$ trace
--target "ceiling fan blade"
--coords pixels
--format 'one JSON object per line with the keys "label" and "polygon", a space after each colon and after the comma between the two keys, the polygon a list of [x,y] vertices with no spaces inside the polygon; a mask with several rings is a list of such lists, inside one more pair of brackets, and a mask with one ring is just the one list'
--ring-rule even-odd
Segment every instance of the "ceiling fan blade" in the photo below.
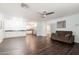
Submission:
{"label": "ceiling fan blade", "polygon": [[46,18],[48,14],[49,15],[54,13],[56,12],[51,12],[47,13],[46,11],[41,12],[43,13],[39,12],[39,14],[40,14],[42,18]]}
{"label": "ceiling fan blade", "polygon": [[48,15],[55,13],[56,12],[50,12],[48,13],[45,14]]}

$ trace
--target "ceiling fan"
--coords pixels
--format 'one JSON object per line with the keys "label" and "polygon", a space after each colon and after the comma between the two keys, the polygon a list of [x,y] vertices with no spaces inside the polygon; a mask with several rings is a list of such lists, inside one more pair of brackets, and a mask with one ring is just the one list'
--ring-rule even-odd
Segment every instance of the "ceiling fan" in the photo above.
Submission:
{"label": "ceiling fan", "polygon": [[21,3],[21,7],[25,8],[29,8],[29,5],[25,3]]}
{"label": "ceiling fan", "polygon": [[46,18],[48,14],[49,15],[56,13],[54,12],[50,12],[44,11],[42,12],[43,13],[39,12],[42,16],[42,18]]}

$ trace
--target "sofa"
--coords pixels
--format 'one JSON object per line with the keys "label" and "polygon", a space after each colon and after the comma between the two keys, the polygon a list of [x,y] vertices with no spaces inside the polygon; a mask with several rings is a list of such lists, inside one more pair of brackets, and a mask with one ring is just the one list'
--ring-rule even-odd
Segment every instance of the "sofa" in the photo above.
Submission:
{"label": "sofa", "polygon": [[72,31],[56,31],[56,33],[52,33],[51,35],[51,39],[57,41],[66,43],[70,44],[74,44],[74,36]]}

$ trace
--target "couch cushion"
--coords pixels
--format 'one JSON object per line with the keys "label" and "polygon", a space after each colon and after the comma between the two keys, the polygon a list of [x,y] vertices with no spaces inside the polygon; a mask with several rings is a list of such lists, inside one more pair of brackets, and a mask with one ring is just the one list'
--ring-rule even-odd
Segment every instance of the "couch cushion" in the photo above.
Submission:
{"label": "couch cushion", "polygon": [[71,36],[71,34],[66,34],[65,37],[66,38]]}
{"label": "couch cushion", "polygon": [[69,34],[72,35],[72,31],[56,31],[56,34],[61,37],[63,37],[64,36],[65,38],[65,35]]}

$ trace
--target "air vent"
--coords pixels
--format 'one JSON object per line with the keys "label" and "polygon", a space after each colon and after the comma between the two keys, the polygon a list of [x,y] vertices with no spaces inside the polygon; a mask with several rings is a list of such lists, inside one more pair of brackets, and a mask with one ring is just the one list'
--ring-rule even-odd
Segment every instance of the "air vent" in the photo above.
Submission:
{"label": "air vent", "polygon": [[29,6],[25,3],[21,3],[21,7],[25,8],[29,8]]}

